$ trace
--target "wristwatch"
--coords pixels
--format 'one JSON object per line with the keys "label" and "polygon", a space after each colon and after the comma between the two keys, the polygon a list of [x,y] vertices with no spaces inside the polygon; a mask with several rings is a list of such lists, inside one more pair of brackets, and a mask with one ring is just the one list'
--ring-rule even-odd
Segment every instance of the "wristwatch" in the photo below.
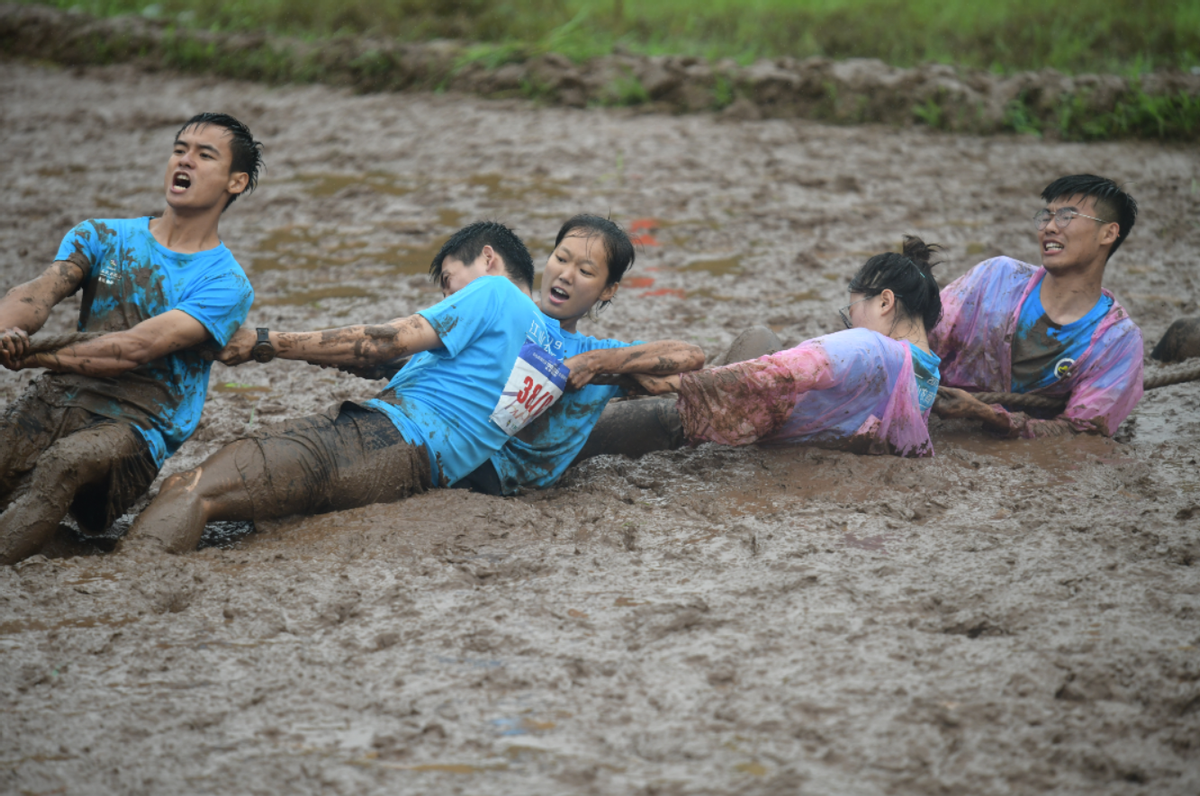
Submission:
{"label": "wristwatch", "polygon": [[251,358],[260,363],[267,363],[274,359],[276,355],[276,351],[269,338],[269,329],[260,327],[256,329],[257,333],[257,341],[250,351]]}

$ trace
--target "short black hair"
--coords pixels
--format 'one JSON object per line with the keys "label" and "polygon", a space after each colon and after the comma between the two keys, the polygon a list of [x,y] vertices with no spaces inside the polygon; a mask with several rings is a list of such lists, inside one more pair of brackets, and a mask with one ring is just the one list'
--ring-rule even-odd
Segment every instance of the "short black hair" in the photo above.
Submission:
{"label": "short black hair", "polygon": [[443,245],[432,261],[429,272],[434,283],[440,281],[443,263],[446,258],[450,257],[468,265],[478,258],[485,246],[491,246],[501,257],[505,265],[506,272],[512,281],[533,291],[534,267],[530,253],[520,238],[505,225],[492,221],[479,221],[466,226],[454,233]]}
{"label": "short black hair", "polygon": [[[598,237],[602,242],[605,252],[608,275],[605,286],[619,282],[630,267],[634,264],[636,253],[632,242],[624,230],[611,219],[591,214],[578,214],[567,220],[561,227],[555,240],[555,248],[569,235],[576,232],[582,232],[587,237]],[[599,305],[602,310],[610,301],[604,301]]]}
{"label": "short black hair", "polygon": [[230,172],[245,172],[248,176],[247,188],[240,194],[232,194],[226,204],[226,208],[236,200],[238,196],[251,193],[256,186],[260,168],[265,168],[262,156],[263,144],[255,140],[247,126],[235,118],[227,114],[206,112],[193,116],[176,133],[176,140],[188,127],[197,126],[212,125],[224,128],[230,133],[232,158]]}
{"label": "short black hair", "polygon": [[1137,215],[1137,203],[1132,197],[1118,186],[1113,180],[1089,174],[1082,174],[1060,177],[1049,184],[1042,192],[1041,197],[1048,203],[1077,195],[1093,198],[1098,215],[1108,223],[1115,221],[1119,224],[1119,233],[1108,254],[1109,258],[1116,252],[1134,226]]}
{"label": "short black hair", "polygon": [[936,244],[926,244],[918,237],[905,235],[902,253],[889,252],[873,256],[860,268],[849,284],[849,291],[869,297],[877,296],[887,289],[892,291],[907,317],[922,319],[927,333],[934,328],[942,317],[942,305],[938,283],[932,274],[932,269],[939,262],[931,262],[932,254],[942,248]]}

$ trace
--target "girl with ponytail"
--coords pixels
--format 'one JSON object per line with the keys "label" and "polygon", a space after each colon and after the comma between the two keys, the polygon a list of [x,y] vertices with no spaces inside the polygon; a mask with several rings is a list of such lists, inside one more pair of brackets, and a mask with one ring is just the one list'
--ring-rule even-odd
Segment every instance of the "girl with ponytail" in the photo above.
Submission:
{"label": "girl with ponytail", "polygon": [[[743,349],[727,359],[747,359],[724,366],[662,378],[636,377],[651,394],[678,392],[677,416],[687,443],[714,442],[730,445],[762,444],[810,444],[864,453],[909,456],[933,455],[926,422],[939,384],[939,358],[930,351],[926,335],[942,316],[939,287],[931,272],[936,246],[906,236],[902,253],[885,253],[870,258],[849,282],[849,304],[839,312],[847,330],[816,338],[782,351],[770,330],[754,329],[734,343]],[[623,431],[644,440],[655,436],[632,421]],[[620,420],[614,412],[596,430],[611,435]],[[671,415],[661,402],[655,413],[639,410],[640,417]],[[753,358],[744,341],[751,339],[764,355]],[[609,452],[589,445],[591,454]]]}

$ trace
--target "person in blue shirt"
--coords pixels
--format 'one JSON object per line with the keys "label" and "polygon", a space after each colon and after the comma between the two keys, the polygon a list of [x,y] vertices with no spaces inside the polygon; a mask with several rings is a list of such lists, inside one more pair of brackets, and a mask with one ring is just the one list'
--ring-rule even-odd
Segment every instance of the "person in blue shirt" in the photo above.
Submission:
{"label": "person in blue shirt", "polygon": [[367,368],[405,356],[412,357],[380,393],[362,403],[346,401],[324,413],[289,421],[223,447],[195,469],[172,476],[131,528],[124,544],[153,551],[182,552],[195,548],[209,520],[256,521],[295,514],[313,514],[397,500],[433,487],[446,487],[469,474],[560,395],[566,383],[558,324],[540,313],[530,298],[534,267],[525,246],[509,228],[495,222],[478,222],[459,231],[445,243],[432,263],[431,273],[449,296],[431,308],[386,323],[298,333],[242,329],[218,356],[228,366],[280,357],[325,366]]}
{"label": "person in blue shirt", "polygon": [[558,323],[562,331],[560,351],[570,372],[567,391],[553,406],[505,444],[487,462],[454,486],[494,495],[510,495],[522,490],[553,487],[578,454],[611,398],[626,397],[631,382],[607,378],[598,384],[596,376],[644,374],[664,376],[703,367],[705,353],[696,345],[674,340],[645,343],[596,338],[579,332],[577,323],[608,305],[616,295],[622,278],[635,259],[635,248],[626,233],[610,219],[582,213],[567,220],[560,229],[542,275],[539,308],[547,318]]}
{"label": "person in blue shirt", "polygon": [[[1102,282],[1110,259],[1134,228],[1138,203],[1112,179],[1079,173],[1058,178],[1042,189],[1043,207],[1034,214],[1042,267],[1004,256],[987,259],[944,288],[945,318],[930,334],[930,345],[943,360],[943,387],[933,410],[943,418],[978,419],[991,434],[1025,438],[1091,433],[1112,436],[1142,397],[1144,345],[1141,330]],[[973,392],[1018,392],[1065,400],[1063,410],[1025,410],[981,403]]]}
{"label": "person in blue shirt", "polygon": [[[0,563],[12,563],[39,551],[69,511],[85,534],[101,534],[147,491],[164,462],[195,430],[205,401],[211,358],[203,358],[201,348],[225,346],[244,320],[255,295],[247,278],[220,238],[217,226],[223,210],[256,185],[262,146],[242,123],[228,115],[207,113],[193,117],[176,133],[164,180],[166,208],[159,218],[88,220],[67,233],[51,266],[40,277],[11,289],[0,302],[0,364],[10,369],[47,369],[6,409],[0,430]],[[43,327],[53,307],[78,291],[83,291],[77,331],[94,334],[57,350],[37,352],[29,337]]]}

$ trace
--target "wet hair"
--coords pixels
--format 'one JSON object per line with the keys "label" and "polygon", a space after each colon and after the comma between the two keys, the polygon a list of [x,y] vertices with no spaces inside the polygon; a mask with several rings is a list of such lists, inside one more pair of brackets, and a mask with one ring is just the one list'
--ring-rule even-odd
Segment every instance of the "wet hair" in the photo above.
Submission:
{"label": "wet hair", "polygon": [[1098,216],[1104,218],[1108,224],[1115,220],[1119,225],[1119,233],[1108,254],[1109,258],[1116,252],[1135,224],[1137,213],[1137,202],[1110,179],[1088,174],[1062,176],[1049,184],[1042,192],[1041,196],[1047,203],[1076,196],[1089,197],[1093,199]]}
{"label": "wet hair", "polygon": [[926,332],[932,330],[942,317],[942,305],[939,287],[931,269],[939,262],[931,262],[931,256],[942,248],[936,244],[925,244],[920,238],[905,235],[902,253],[889,252],[873,256],[863,265],[849,283],[849,292],[871,297],[879,295],[886,289],[891,290],[906,317],[923,320]]}
{"label": "wet hair", "polygon": [[[632,241],[622,228],[610,219],[590,214],[579,214],[567,220],[561,227],[555,240],[555,249],[567,237],[573,233],[582,233],[586,238],[598,237],[604,246],[608,275],[605,286],[618,283],[635,261],[636,254]],[[608,300],[600,303],[600,310],[609,305]]]}
{"label": "wet hair", "polygon": [[214,125],[226,129],[231,137],[231,148],[232,156],[230,172],[244,172],[249,176],[246,188],[239,194],[232,194],[226,204],[226,208],[236,200],[239,195],[246,195],[252,192],[257,184],[259,169],[265,167],[262,156],[263,144],[255,140],[247,126],[235,118],[226,114],[205,112],[194,116],[183,125],[176,134],[176,141],[187,128],[194,126]]}
{"label": "wet hair", "polygon": [[506,272],[511,280],[532,291],[534,275],[534,266],[530,253],[519,237],[505,225],[492,221],[479,221],[471,224],[457,231],[446,241],[432,261],[429,271],[432,281],[439,283],[444,260],[449,257],[468,265],[477,259],[485,246],[491,246],[503,260]]}

